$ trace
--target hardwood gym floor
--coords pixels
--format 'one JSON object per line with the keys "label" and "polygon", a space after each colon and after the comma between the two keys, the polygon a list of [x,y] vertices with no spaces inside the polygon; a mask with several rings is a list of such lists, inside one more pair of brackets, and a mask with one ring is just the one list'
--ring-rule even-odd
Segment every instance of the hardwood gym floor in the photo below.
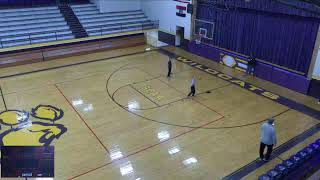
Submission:
{"label": "hardwood gym floor", "polygon": [[[221,77],[215,76],[178,59],[173,62],[173,76],[169,80],[166,76],[168,55],[159,50],[145,51],[146,46],[137,47],[72,57],[63,59],[8,68],[0,69],[0,83],[4,102],[0,104],[2,122],[0,131],[1,143],[5,145],[54,145],[56,154],[55,169],[55,179],[86,179],[90,180],[113,179],[153,180],[192,179],[220,179],[229,175],[257,159],[259,145],[260,125],[267,117],[275,116],[278,139],[278,147],[307,130],[319,124],[319,120],[291,107],[283,105],[268,96],[255,93]],[[180,55],[216,70],[253,84],[257,87],[270,91],[319,112],[320,108],[315,104],[316,100],[280,87],[256,78],[248,77],[241,73],[200,57],[195,56],[174,47],[165,47],[167,51]],[[302,145],[320,136],[318,132],[291,147],[270,162],[258,167],[243,179],[255,179],[274,164],[298,150]],[[197,76],[197,95],[192,98],[187,98],[192,75]],[[11,117],[19,117],[19,121]]]}

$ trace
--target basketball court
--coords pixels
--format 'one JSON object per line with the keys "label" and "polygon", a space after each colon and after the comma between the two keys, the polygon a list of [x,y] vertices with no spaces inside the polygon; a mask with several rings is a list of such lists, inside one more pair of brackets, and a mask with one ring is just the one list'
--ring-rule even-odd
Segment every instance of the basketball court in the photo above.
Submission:
{"label": "basketball court", "polygon": [[[1,69],[2,77],[0,81],[3,100],[0,106],[2,111],[9,110],[20,113],[21,118],[26,121],[2,122],[0,132],[2,145],[55,145],[55,179],[132,179],[136,180],[157,179],[220,179],[227,176],[257,159],[258,153],[261,123],[270,117],[275,117],[278,140],[277,148],[318,124],[319,120],[301,111],[278,102],[274,98],[280,92],[258,93],[251,89],[263,87],[253,86],[246,89],[240,81],[230,80],[228,76],[241,78],[242,74],[233,70],[226,75],[221,75],[212,72],[221,70],[222,65],[201,58],[201,62],[192,56],[188,60],[182,56],[190,56],[180,51],[166,53],[158,49],[145,50],[146,46],[137,47],[72,57],[65,59]],[[197,76],[196,97],[187,97],[192,76]],[[173,62],[173,76],[167,79],[167,62],[170,54],[175,54]],[[254,179],[269,167],[262,166],[245,179]],[[313,134],[302,139],[302,143],[317,136]],[[189,60],[197,61],[203,65],[190,64]],[[267,166],[277,163],[279,159],[275,158]],[[285,152],[289,154],[292,147],[288,147]],[[22,122],[27,122],[32,121],[32,126]],[[211,71],[202,67],[210,67]],[[248,81],[256,82],[250,78]]]}

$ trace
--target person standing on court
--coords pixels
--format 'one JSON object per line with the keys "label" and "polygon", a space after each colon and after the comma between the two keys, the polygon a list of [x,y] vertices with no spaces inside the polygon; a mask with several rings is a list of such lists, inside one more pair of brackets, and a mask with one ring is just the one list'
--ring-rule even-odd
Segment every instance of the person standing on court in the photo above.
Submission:
{"label": "person standing on court", "polygon": [[196,80],[195,76],[193,76],[191,81],[191,85],[190,90],[191,88],[190,94],[189,92],[188,97],[192,95],[193,97],[195,95],[196,89],[195,91]]}
{"label": "person standing on court", "polygon": [[172,61],[170,57],[169,56],[168,65],[168,72],[167,77],[170,77],[171,76],[172,66]]}
{"label": "person standing on court", "polygon": [[254,70],[256,63],[256,59],[252,56],[248,59],[247,70],[246,68],[246,73],[250,75],[251,73],[253,75],[254,74]]}
{"label": "person standing on court", "polygon": [[[274,146],[277,144],[276,131],[274,127],[274,119],[272,118],[270,118],[266,121],[268,122],[263,123],[261,127],[261,135],[260,152],[259,150],[260,155],[260,159],[264,161],[268,161],[269,160]],[[265,156],[264,155],[264,150],[267,145],[267,152]]]}

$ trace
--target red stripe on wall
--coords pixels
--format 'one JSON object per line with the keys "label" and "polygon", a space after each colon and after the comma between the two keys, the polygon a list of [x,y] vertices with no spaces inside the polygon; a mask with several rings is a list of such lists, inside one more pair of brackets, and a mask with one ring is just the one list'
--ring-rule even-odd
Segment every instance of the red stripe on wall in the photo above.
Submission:
{"label": "red stripe on wall", "polygon": [[179,0],[172,0],[174,1],[188,4],[191,3],[189,1]]}
{"label": "red stripe on wall", "polygon": [[176,8],[176,9],[181,10],[186,10],[186,7],[177,5]]}

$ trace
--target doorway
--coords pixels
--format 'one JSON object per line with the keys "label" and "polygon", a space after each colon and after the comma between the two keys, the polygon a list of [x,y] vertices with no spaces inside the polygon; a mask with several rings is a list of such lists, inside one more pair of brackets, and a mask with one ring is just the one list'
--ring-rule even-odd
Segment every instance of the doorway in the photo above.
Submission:
{"label": "doorway", "polygon": [[184,27],[178,26],[176,26],[176,31],[175,42],[175,46],[181,46],[183,45],[184,37]]}

